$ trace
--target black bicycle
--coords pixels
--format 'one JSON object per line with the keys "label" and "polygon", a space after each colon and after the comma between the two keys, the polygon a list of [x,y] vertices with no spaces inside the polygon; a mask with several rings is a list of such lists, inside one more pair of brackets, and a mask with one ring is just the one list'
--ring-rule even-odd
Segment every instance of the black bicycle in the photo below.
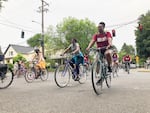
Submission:
{"label": "black bicycle", "polygon": [[130,62],[126,61],[125,64],[125,68],[124,68],[127,73],[129,74],[130,72]]}
{"label": "black bicycle", "polygon": [[55,83],[56,83],[58,87],[63,88],[67,86],[69,84],[71,76],[72,76],[72,79],[79,82],[81,84],[85,83],[85,82],[87,78],[87,73],[86,66],[82,64],[79,65],[79,80],[77,80],[75,79],[77,75],[74,73],[76,73],[72,67],[70,62],[71,62],[72,55],[70,54],[65,56],[67,56],[66,62],[65,60],[64,64],[59,65],[56,69],[55,72],[54,77]]}
{"label": "black bicycle", "polygon": [[11,71],[11,67],[10,69],[7,64],[0,64],[0,89],[4,89],[8,87],[12,84],[14,76],[14,74],[12,70]]}
{"label": "black bicycle", "polygon": [[92,73],[91,79],[92,77],[92,85],[95,93],[98,95],[102,93],[102,91],[104,80],[106,83],[106,85],[109,89],[111,86],[111,74],[107,72],[108,68],[107,70],[107,65],[106,60],[104,54],[102,54],[102,49],[96,48],[90,48],[90,53],[92,50],[95,54],[96,52],[96,60],[93,62],[92,67],[92,71],[91,75]]}

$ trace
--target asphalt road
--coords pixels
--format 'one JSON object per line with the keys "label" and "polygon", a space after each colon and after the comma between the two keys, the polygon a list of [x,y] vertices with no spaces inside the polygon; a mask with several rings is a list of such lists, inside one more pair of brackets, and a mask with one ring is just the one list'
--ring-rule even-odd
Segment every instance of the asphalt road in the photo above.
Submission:
{"label": "asphalt road", "polygon": [[86,84],[79,84],[78,82],[72,81],[66,88],[61,88],[57,87],[53,79],[53,73],[50,73],[48,81],[42,82],[40,79],[35,81],[32,83],[27,83],[24,78],[15,78],[11,86],[6,89],[0,91],[0,113],[150,113],[150,72],[139,72],[133,69],[129,75],[122,70],[119,70],[119,77],[113,78],[112,81],[112,87],[108,89],[105,85],[103,91],[102,95],[97,96],[94,92],[91,83],[91,79],[89,75]]}

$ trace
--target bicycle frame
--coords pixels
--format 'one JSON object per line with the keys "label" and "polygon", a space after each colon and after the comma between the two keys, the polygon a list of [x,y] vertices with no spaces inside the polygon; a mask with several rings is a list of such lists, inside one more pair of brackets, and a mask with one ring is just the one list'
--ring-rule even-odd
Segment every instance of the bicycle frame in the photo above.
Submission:
{"label": "bicycle frame", "polygon": [[[101,75],[100,76],[104,78],[105,78],[106,74],[107,70],[106,72],[107,69],[106,64],[106,60],[104,54],[102,54],[101,49],[92,49],[97,52],[96,59],[99,63],[100,61],[100,64],[102,68],[103,69],[101,69],[103,74]],[[101,74],[101,73],[100,72],[100,74]]]}
{"label": "bicycle frame", "polygon": [[[71,70],[72,76],[74,71],[74,70],[70,64],[72,56],[73,55],[69,54],[68,57],[65,62],[65,69],[66,67],[65,72],[69,67],[70,72]],[[73,63],[73,65],[74,65],[74,64]],[[70,77],[70,74],[69,75]]]}
{"label": "bicycle frame", "polygon": [[107,65],[105,57],[103,53],[101,52],[104,50],[99,49],[91,48],[90,51],[93,51],[97,53],[96,55],[96,59],[92,65],[92,85],[95,93],[98,95],[100,94],[103,86],[103,82],[105,81],[108,88],[110,88],[111,79],[111,75],[110,77],[108,72],[107,74]]}

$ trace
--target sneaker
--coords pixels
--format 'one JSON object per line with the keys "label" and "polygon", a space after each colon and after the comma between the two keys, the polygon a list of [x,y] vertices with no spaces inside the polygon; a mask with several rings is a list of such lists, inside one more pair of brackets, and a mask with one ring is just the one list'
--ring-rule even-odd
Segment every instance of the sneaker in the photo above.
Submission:
{"label": "sneaker", "polygon": [[112,72],[111,66],[108,66],[108,72]]}
{"label": "sneaker", "polygon": [[75,81],[79,81],[80,79],[80,77],[76,75],[74,79]]}
{"label": "sneaker", "polygon": [[101,77],[96,83],[96,85],[101,85],[102,81]]}

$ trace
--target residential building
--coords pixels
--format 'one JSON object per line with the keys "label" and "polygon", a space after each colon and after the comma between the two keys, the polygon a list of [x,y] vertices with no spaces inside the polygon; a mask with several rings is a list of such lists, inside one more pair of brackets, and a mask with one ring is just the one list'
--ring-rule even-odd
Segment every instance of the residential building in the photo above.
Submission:
{"label": "residential building", "polygon": [[17,45],[13,44],[9,44],[7,48],[4,53],[5,59],[5,63],[13,63],[13,58],[19,54],[20,54],[25,58],[26,58],[27,61],[30,61],[32,58],[34,54],[34,48],[25,46]]}

